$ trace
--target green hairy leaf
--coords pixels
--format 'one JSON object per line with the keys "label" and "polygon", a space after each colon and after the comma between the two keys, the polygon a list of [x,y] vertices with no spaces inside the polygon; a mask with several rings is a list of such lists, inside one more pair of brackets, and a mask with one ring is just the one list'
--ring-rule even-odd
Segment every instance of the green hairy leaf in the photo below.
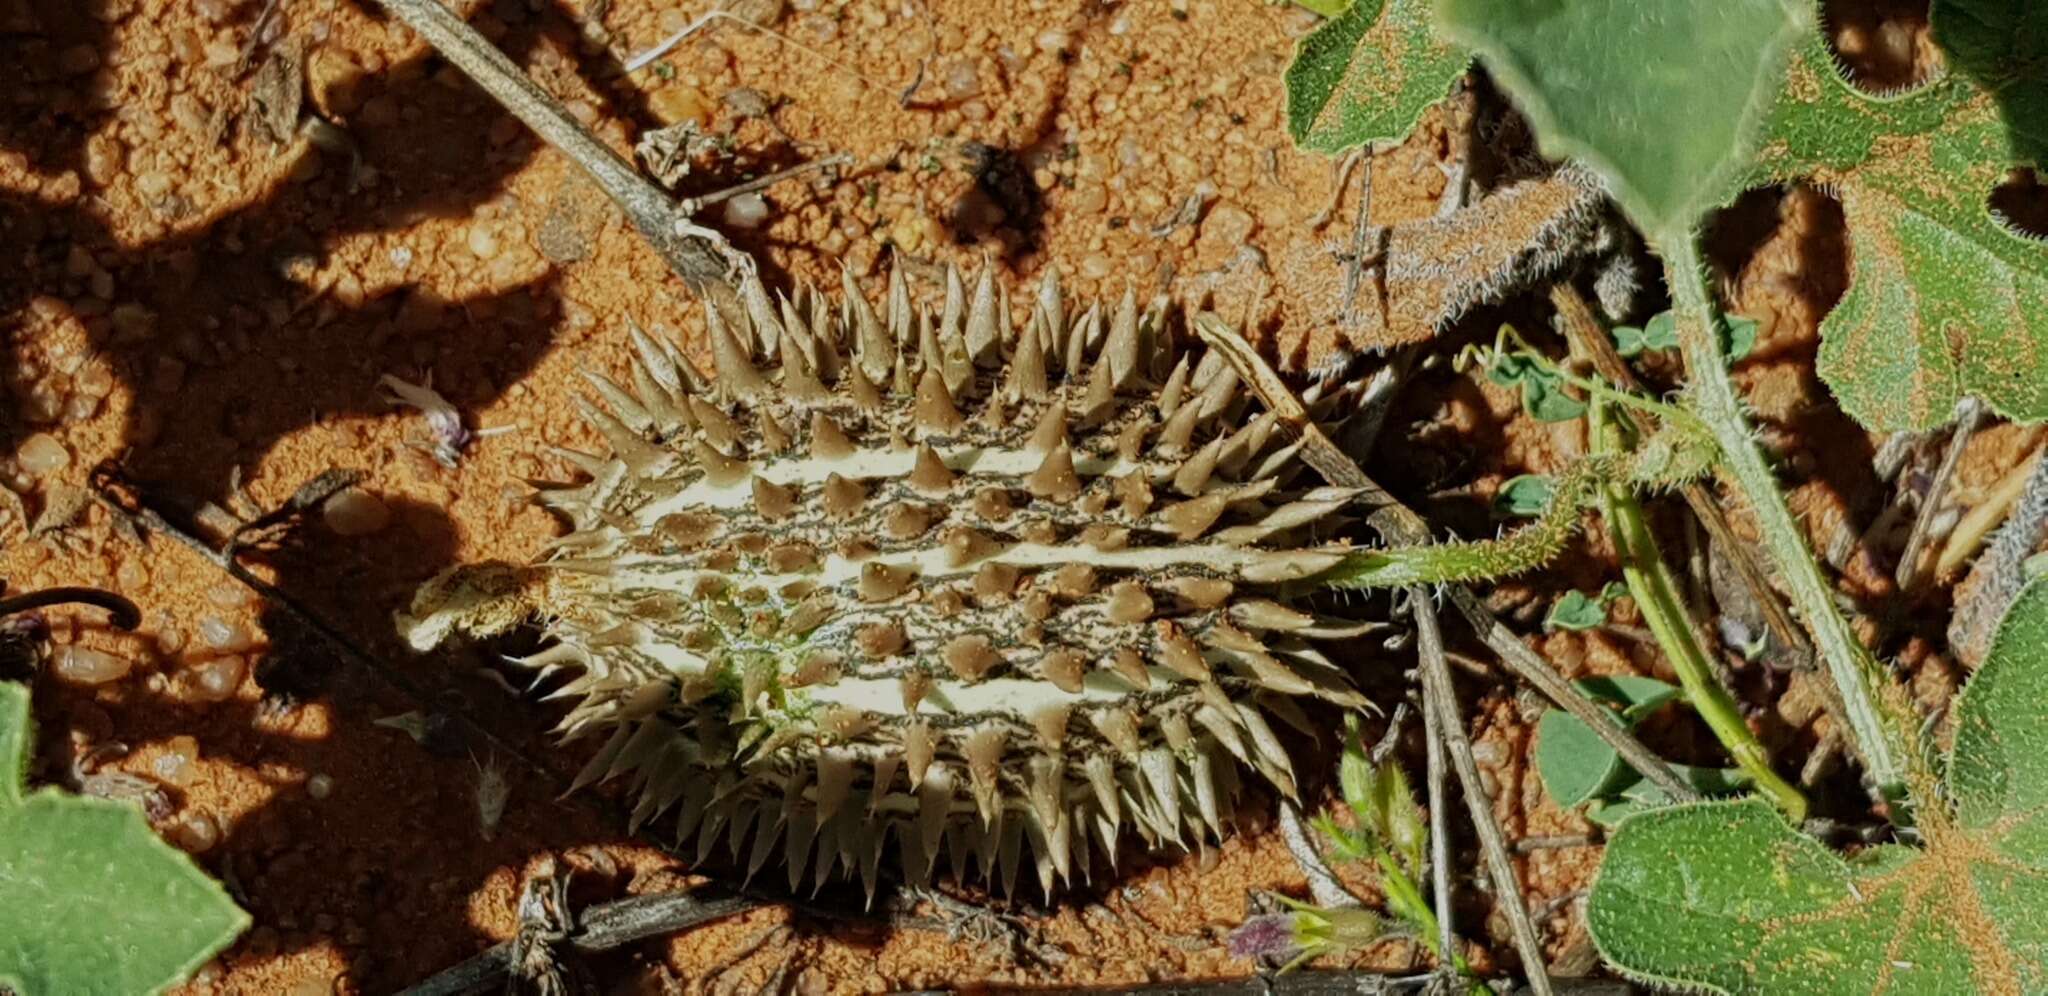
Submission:
{"label": "green hairy leaf", "polygon": [[1677,333],[1675,315],[1668,310],[1655,315],[1643,327],[1617,326],[1612,329],[1611,334],[1615,341],[1617,350],[1623,357],[1633,357],[1647,350],[1676,348],[1679,343]]}
{"label": "green hairy leaf", "polygon": [[132,805],[45,789],[24,795],[23,782],[31,739],[28,690],[18,683],[0,682],[0,982],[28,996],[157,992],[175,983],[226,947],[251,922],[219,886],[185,856],[152,833],[142,813]]}
{"label": "green hairy leaf", "polygon": [[2004,416],[2031,421],[2048,418],[2048,245],[2011,228],[1991,211],[1986,198],[2014,166],[2040,166],[2048,141],[2048,7],[2034,0],[1935,0],[1930,11],[1933,33],[1949,64],[1944,76],[1902,95],[1877,96],[1858,90],[1843,77],[1822,37],[1810,34],[1791,64],[1783,95],[1771,113],[1754,183],[1809,182],[1823,185],[1841,201],[1850,242],[1851,278],[1845,295],[1823,321],[1819,371],[1845,409],[1872,430],[1923,429],[1945,420],[1963,393],[1975,394]]}
{"label": "green hairy leaf", "polygon": [[1547,154],[1583,160],[1606,177],[1615,200],[1653,240],[1688,237],[1703,213],[1728,201],[1748,171],[1760,123],[1776,97],[1791,44],[1810,27],[1804,13],[1778,0],[1442,0],[1439,13],[1445,34],[1476,51],[1532,121]]}
{"label": "green hairy leaf", "polygon": [[1299,147],[1332,155],[1375,141],[1400,139],[1408,134],[1424,109],[1443,97],[1469,64],[1470,55],[1441,41],[1431,28],[1428,0],[1358,0],[1343,13],[1305,37],[1285,75],[1289,135]]}
{"label": "green hairy leaf", "polygon": [[1606,622],[1606,608],[1598,599],[1591,597],[1580,591],[1572,590],[1555,602],[1542,623],[1546,631],[1562,629],[1576,631],[1589,630]]}
{"label": "green hairy leaf", "polygon": [[1726,993],[2015,993],[2048,991],[2048,850],[2048,582],[2036,581],[2023,591],[2004,619],[1986,662],[1957,702],[1955,734],[1944,792],[1922,792],[1917,811],[1924,848],[1880,847],[1846,860],[1794,829],[1764,801],[1711,802],[1662,808],[1627,818],[1612,837],[1589,901],[1589,923],[1600,952],[1623,974],[1670,985]]}
{"label": "green hairy leaf", "polygon": [[1756,320],[1730,314],[1726,319],[1724,330],[1725,338],[1723,344],[1724,352],[1731,363],[1745,358],[1753,352],[1758,334],[1759,326]]}

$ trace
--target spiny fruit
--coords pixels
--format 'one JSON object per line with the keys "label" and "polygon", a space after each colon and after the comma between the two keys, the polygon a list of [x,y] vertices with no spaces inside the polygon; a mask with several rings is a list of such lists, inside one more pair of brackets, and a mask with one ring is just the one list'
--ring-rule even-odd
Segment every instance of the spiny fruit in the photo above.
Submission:
{"label": "spiny fruit", "polygon": [[425,585],[399,623],[423,651],[455,631],[487,637],[537,617],[554,643],[522,663],[576,674],[554,696],[574,700],[565,735],[610,734],[576,785],[626,775],[638,792],[634,825],[676,810],[678,838],[707,858],[723,840],[751,874],[780,857],[791,882],[858,876],[872,892],[886,850],[910,881],[926,880],[943,852],[955,872],[1011,888],[1020,862],[1034,867],[1043,889],[1088,875],[1097,856],[1113,861],[1127,830],[1154,848],[1224,835],[1248,768],[1288,796],[1296,791],[1291,763],[1268,718],[1311,729],[1297,699],[1363,705],[1345,674],[1309,642],[1358,631],[1286,603],[1282,586],[1332,567],[1346,548],[1327,539],[1351,491],[1289,484],[1306,471],[1274,415],[1258,414],[1221,355],[1178,348],[1159,306],[1142,316],[1134,296],[1073,316],[1049,276],[1020,331],[986,270],[972,292],[950,271],[938,313],[915,306],[899,269],[878,312],[848,278],[839,304],[805,288],[774,300],[748,275],[730,308],[706,307],[715,376],[700,374],[673,345],[636,330],[632,387],[589,375],[606,407],[583,406],[611,455],[564,452],[591,480],[541,494],[576,527],[536,566],[460,566]]}

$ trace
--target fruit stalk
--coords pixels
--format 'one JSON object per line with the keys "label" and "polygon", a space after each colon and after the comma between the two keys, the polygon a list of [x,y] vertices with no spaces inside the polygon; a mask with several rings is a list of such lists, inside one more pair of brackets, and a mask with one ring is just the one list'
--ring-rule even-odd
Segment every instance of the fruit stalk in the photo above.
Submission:
{"label": "fruit stalk", "polygon": [[[1752,778],[1756,787],[1796,823],[1803,821],[1809,805],[1804,795],[1774,771],[1767,751],[1747,725],[1733,696],[1719,681],[1680,596],[1678,584],[1649,527],[1644,510],[1627,485],[1603,485],[1605,519],[1620,556],[1624,578],[1649,627],[1677,675],[1688,700],[1740,768]],[[1596,400],[1590,412],[1595,452],[1621,452],[1627,429]]]}

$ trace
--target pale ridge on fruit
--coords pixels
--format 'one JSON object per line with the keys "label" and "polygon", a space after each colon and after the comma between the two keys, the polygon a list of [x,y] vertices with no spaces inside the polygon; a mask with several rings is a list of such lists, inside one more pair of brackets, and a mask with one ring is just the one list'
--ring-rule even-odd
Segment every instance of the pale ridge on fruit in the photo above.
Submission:
{"label": "pale ridge on fruit", "polygon": [[[1287,585],[1331,568],[1348,549],[1332,539],[1350,490],[1316,486],[1275,416],[1261,412],[1222,356],[1173,340],[1163,303],[1142,312],[1134,295],[1071,315],[1055,278],[1047,276],[1020,329],[989,269],[972,286],[950,270],[938,310],[917,307],[899,267],[879,309],[848,278],[837,303],[808,287],[774,298],[748,273],[733,304],[705,308],[716,376],[700,373],[675,346],[635,328],[631,386],[588,374],[601,403],[582,403],[611,454],[559,453],[591,479],[540,494],[575,526],[538,564],[458,566],[424,585],[399,624],[422,651],[456,632],[483,638],[537,619],[553,645],[519,662],[539,673],[573,672],[549,697],[573,702],[562,733],[609,738],[575,784],[625,776],[636,791],[634,826],[674,812],[676,839],[707,859],[723,842],[751,874],[779,860],[791,885],[858,877],[872,893],[886,852],[909,881],[927,880],[943,853],[953,873],[1012,889],[1019,866],[1031,867],[1048,896],[1135,837],[1148,847],[1194,847],[1229,833],[1246,768],[1284,796],[1296,793],[1293,769],[1270,718],[1314,732],[1297,699],[1363,706],[1347,675],[1312,643],[1364,630],[1289,604]],[[1343,389],[1321,398],[1317,412],[1344,407]]]}

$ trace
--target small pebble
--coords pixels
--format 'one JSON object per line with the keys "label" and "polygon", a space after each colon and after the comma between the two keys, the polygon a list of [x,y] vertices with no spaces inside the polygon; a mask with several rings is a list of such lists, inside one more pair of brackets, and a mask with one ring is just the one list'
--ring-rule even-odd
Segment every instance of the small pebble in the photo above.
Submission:
{"label": "small pebble", "polygon": [[315,774],[308,778],[306,785],[307,792],[310,797],[316,800],[326,799],[332,792],[334,780],[331,776],[324,774]]}
{"label": "small pebble", "polygon": [[166,745],[167,750],[152,762],[152,771],[157,779],[173,786],[185,786],[192,780],[193,766],[198,756],[198,747],[195,739],[185,734],[171,738]]}
{"label": "small pebble", "polygon": [[476,224],[467,229],[466,244],[470,251],[480,259],[489,259],[495,256],[498,248],[498,240],[488,225]]}
{"label": "small pebble", "polygon": [[193,814],[181,821],[172,832],[174,844],[188,853],[201,854],[213,848],[220,840],[220,832],[215,820],[202,814]]}
{"label": "small pebble", "polygon": [[734,197],[726,201],[723,211],[724,221],[730,226],[743,229],[751,229],[759,226],[768,216],[770,212],[769,205],[759,193],[746,193]]}
{"label": "small pebble", "polygon": [[253,599],[253,593],[246,587],[236,583],[224,582],[207,589],[206,596],[208,601],[217,606],[228,609],[239,608],[250,603]]}
{"label": "small pebble", "polygon": [[243,656],[233,654],[212,658],[192,667],[194,694],[203,701],[212,702],[223,701],[233,696],[241,683],[246,665]]}
{"label": "small pebble", "polygon": [[159,198],[170,192],[175,182],[169,173],[158,170],[152,170],[140,174],[135,179],[135,185],[138,192],[149,198]]}
{"label": "small pebble", "polygon": [[96,415],[100,407],[101,399],[83,394],[72,394],[63,408],[63,417],[66,422],[75,423],[87,421]]}
{"label": "small pebble", "polygon": [[391,520],[391,510],[380,498],[359,488],[350,487],[328,498],[322,509],[323,519],[330,529],[340,536],[366,536],[383,530]]}
{"label": "small pebble", "polygon": [[247,650],[254,642],[246,628],[214,616],[201,618],[198,627],[200,638],[210,649],[231,653]]}
{"label": "small pebble", "polygon": [[75,645],[65,645],[54,654],[51,666],[58,676],[73,683],[87,686],[104,684],[124,678],[130,671],[133,664],[125,658],[109,653]]}
{"label": "small pebble", "polygon": [[685,120],[695,121],[701,126],[709,125],[713,116],[713,108],[710,99],[696,88],[680,84],[671,84],[655,92],[649,99],[649,108],[657,119],[665,126],[678,124]]}
{"label": "small pebble", "polygon": [[942,72],[941,81],[944,90],[949,98],[957,100],[975,96],[981,91],[976,62],[971,58],[962,57],[954,60],[948,64]]}
{"label": "small pebble", "polygon": [[70,464],[71,454],[66,446],[49,433],[35,433],[23,442],[17,454],[17,460],[21,469],[30,475],[39,476],[61,470]]}

